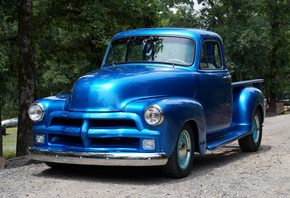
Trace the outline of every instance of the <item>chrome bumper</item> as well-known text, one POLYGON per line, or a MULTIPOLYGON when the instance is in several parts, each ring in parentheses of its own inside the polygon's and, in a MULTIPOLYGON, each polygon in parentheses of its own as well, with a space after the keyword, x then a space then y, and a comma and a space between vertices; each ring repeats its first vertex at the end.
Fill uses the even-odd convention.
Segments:
POLYGON ((167 155, 163 152, 157 153, 137 153, 117 152, 111 153, 89 152, 84 152, 62 151, 57 151, 47 150, 30 147, 29 149, 30 155, 29 155, 31 159, 39 161, 70 164, 87 165, 114 166, 159 166, 167 164, 168 159, 167 155))

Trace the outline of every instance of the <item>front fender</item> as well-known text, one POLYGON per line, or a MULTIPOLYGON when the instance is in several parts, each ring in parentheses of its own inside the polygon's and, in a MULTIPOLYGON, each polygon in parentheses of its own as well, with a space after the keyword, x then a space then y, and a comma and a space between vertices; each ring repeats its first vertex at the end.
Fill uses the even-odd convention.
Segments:
POLYGON ((66 103, 70 95, 66 94, 67 95, 60 95, 52 96, 41 99, 38 100, 33 103, 40 103, 43 105, 45 112, 43 120, 42 120, 38 122, 33 122, 33 125, 42 125, 48 123, 49 117, 50 114, 55 111, 63 111, 66 103))
POLYGON ((205 117, 203 108, 201 104, 196 100, 190 98, 182 97, 168 97, 164 98, 154 98, 135 101, 128 104, 125 109, 126 112, 133 112, 139 115, 142 120, 145 129, 155 130, 160 131, 161 135, 161 151, 163 151, 169 156, 171 155, 175 146, 179 133, 179 132, 185 123, 191 121, 195 122, 197 126, 197 131, 194 131, 195 135, 197 139, 198 147, 201 154, 204 154, 206 150, 206 142, 205 121, 205 117), (164 113, 164 121, 160 125, 156 126, 152 126, 147 124, 144 118, 144 112, 148 106, 153 105, 151 104, 155 104, 161 107, 164 113))

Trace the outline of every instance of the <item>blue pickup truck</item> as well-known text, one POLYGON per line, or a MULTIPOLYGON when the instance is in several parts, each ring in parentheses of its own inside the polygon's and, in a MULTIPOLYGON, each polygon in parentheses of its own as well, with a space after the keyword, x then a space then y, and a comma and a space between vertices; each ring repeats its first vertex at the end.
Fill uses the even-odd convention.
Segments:
POLYGON ((206 30, 165 28, 153 28, 127 31, 115 35, 109 45, 100 69, 89 73, 79 78, 72 88, 71 94, 52 96, 35 101, 29 108, 29 115, 33 123, 35 147, 29 148, 31 159, 45 162, 52 167, 63 164, 71 164, 113 166, 161 166, 162 171, 166 176, 178 178, 186 177, 191 171, 195 151, 204 156, 207 150, 213 150, 238 139, 241 150, 252 152, 259 148, 262 136, 262 126, 265 115, 264 97, 260 89, 262 80, 258 79, 231 83, 231 76, 226 68, 221 37, 217 34, 206 30))

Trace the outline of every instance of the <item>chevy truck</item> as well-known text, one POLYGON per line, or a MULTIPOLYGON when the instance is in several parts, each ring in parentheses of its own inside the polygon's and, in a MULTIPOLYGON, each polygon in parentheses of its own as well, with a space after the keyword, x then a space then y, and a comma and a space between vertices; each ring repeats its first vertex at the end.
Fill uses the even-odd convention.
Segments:
POLYGON ((31 159, 45 162, 52 167, 65 164, 109 166, 160 166, 165 176, 177 178, 187 177, 192 169, 195 151, 203 156, 207 150, 213 150, 237 140, 242 151, 253 152, 258 150, 262 140, 262 130, 265 114, 264 96, 261 90, 262 79, 251 80, 236 82, 231 82, 231 76, 227 70, 224 56, 222 40, 218 34, 206 30, 175 28, 154 28, 150 29, 141 29, 122 32, 114 36, 108 47, 100 69, 91 72, 79 78, 74 85, 70 94, 52 96, 37 100, 30 107, 28 111, 30 117, 33 122, 33 130, 35 145, 29 149, 31 159))

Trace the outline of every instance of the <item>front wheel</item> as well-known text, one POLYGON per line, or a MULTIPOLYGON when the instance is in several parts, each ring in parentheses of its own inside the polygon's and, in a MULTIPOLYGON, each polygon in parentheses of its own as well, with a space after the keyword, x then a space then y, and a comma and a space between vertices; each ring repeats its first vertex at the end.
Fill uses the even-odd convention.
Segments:
POLYGON ((174 150, 171 156, 170 156, 166 165, 162 167, 162 171, 165 176, 176 178, 182 178, 188 176, 192 168, 193 162, 194 148, 195 148, 193 131, 192 130, 191 126, 189 124, 185 124, 181 130, 178 137, 174 150))
POLYGON ((259 110, 256 110, 255 114, 254 115, 252 123, 253 123, 252 129, 252 133, 238 140, 240 147, 243 151, 250 152, 254 152, 258 150, 260 146, 262 137, 262 118, 261 114, 259 110))

